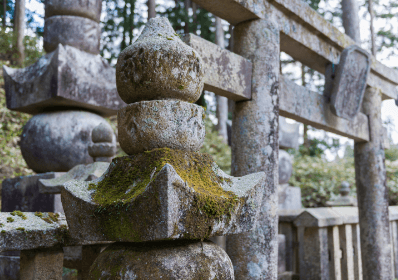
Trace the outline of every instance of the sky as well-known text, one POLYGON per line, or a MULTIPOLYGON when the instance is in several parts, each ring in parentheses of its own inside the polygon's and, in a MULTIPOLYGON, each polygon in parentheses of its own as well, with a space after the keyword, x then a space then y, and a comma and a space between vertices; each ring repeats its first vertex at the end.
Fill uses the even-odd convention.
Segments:
MULTIPOLYGON (((383 102, 381 111, 383 122, 388 123, 387 127, 389 135, 394 144, 398 144, 398 108, 395 104, 395 100, 387 100, 383 102)), ((370 36, 369 21, 370 17, 365 4, 365 0, 358 0, 360 7, 359 15, 361 32, 362 46, 365 50, 370 50, 370 36)), ((35 0, 26 1, 27 8, 39 14, 34 17, 39 24, 44 25, 44 5, 35 0)), ((338 138, 342 144, 353 146, 353 140, 330 133, 326 133, 322 131, 316 131, 314 132, 310 132, 310 137, 319 138, 338 138)), ((377 59, 389 67, 398 67, 398 56, 388 57, 388 52, 382 52, 377 54, 377 59)), ((375 29, 377 30, 384 26, 392 25, 397 34, 398 32, 398 17, 386 20, 382 19, 375 21, 375 29)), ((327 11, 333 9, 339 4, 339 0, 330 0, 326 1, 322 0, 319 7, 327 11)), ((330 160, 334 159, 337 153, 341 158, 345 152, 343 148, 333 153, 329 153, 325 156, 330 160)), ((341 21, 335 21, 334 24, 341 32, 344 32, 341 21)), ((380 5, 386 4, 389 0, 379 0, 380 5)), ((325 18, 330 20, 331 14, 326 13, 325 18)), ((300 75, 299 68, 291 70, 296 71, 296 75, 300 75)), ((139 3, 145 4, 145 0, 138 0, 139 3)), ((159 0, 157 3, 161 2, 163 4, 165 0, 159 0)), ((141 12, 146 12, 145 9, 141 9, 141 12)), ((398 54, 398 45, 396 51, 398 54)), ((228 24, 225 21, 224 24, 228 24)), ((290 122, 295 122, 291 120, 290 122)))

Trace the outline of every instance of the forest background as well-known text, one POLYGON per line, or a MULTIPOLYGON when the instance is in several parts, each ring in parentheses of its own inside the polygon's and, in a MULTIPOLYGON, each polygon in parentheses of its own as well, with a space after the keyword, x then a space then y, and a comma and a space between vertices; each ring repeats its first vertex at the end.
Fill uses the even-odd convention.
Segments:
MULTIPOLYGON (((225 48, 230 48, 233 41, 231 37, 232 26, 222 20, 218 19, 189 0, 124 0, 103 0, 101 48, 101 55, 114 65, 119 54, 123 49, 134 42, 148 19, 148 15, 167 16, 178 34, 194 33, 225 48)), ((330 199, 337 195, 342 181, 348 181, 351 185, 352 196, 356 196, 353 145, 352 140, 302 125, 299 150, 288 150, 294 158, 294 169, 290 184, 301 188, 303 207, 322 207, 330 199)), ((44 0, 0 0, 1 25, 0 30, 0 66, 25 67, 33 63, 44 54, 42 44, 44 21, 44 0), (24 1, 24 24, 18 28, 18 6, 24 1), (23 56, 17 41, 22 31, 23 56)), ((398 68, 398 0, 358 0, 362 48, 375 52, 378 59, 389 67, 398 68), (372 50, 371 21, 374 26, 374 46, 372 50)), ((4 83, 0 69, 0 182, 4 179, 33 173, 25 164, 18 146, 23 125, 30 119, 30 115, 9 111, 5 105, 4 83)), ((211 154, 224 171, 230 172, 231 160, 231 151, 227 143, 227 137, 218 124, 218 100, 213 93, 206 92, 199 101, 200 105, 207 107, 206 140, 202 151, 211 154)), ((384 101, 382 111, 383 122, 387 128, 390 141, 390 148, 386 150, 386 162, 390 205, 398 205, 398 110, 394 101, 384 101)), ((286 54, 281 53, 281 72, 299 84, 321 93, 324 81, 323 75, 295 61, 286 54)), ((342 11, 340 0, 296 0, 304 1, 343 32, 342 11)), ((230 123, 232 109, 230 103, 226 122, 230 123)), ((116 117, 108 119, 116 130, 116 117)), ((119 157, 124 153, 119 150, 119 157)))

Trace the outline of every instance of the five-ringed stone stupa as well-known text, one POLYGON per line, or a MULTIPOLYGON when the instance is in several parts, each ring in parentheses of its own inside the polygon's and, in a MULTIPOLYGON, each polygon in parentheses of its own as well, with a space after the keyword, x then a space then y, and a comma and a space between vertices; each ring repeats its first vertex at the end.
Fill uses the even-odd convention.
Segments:
POLYGON ((227 254, 219 247, 207 239, 213 236, 242 233, 254 229, 260 209, 262 193, 261 184, 266 174, 262 172, 237 178, 225 174, 208 155, 198 152, 203 143, 205 134, 204 121, 205 113, 203 108, 194 104, 203 89, 203 74, 202 62, 197 52, 182 42, 166 18, 156 18, 149 21, 138 40, 123 51, 118 60, 116 75, 118 94, 129 105, 118 112, 118 125, 120 145, 129 156, 114 158, 107 171, 99 178, 90 182, 73 180, 65 184, 62 193, 62 200, 71 236, 75 238, 91 241, 116 241, 99 255, 89 271, 92 279, 234 279, 233 266, 227 254))

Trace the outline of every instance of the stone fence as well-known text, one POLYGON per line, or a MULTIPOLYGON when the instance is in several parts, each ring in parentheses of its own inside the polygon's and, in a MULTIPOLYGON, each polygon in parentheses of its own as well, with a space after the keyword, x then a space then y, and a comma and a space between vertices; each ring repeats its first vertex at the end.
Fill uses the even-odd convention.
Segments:
MULTIPOLYGON (((320 279, 324 280, 328 279, 355 280, 363 279, 363 268, 361 254, 360 233, 358 211, 358 207, 331 207, 327 208, 313 208, 293 210, 279 210, 279 232, 285 235, 285 239, 282 240, 284 249, 279 257, 279 274, 281 279, 288 279, 282 276, 299 275, 300 279, 320 279)), ((398 222, 398 206, 389 206, 390 243, 392 244, 390 249, 386 246, 391 252, 392 257, 391 264, 391 274, 398 279, 398 234, 397 230, 398 222)))

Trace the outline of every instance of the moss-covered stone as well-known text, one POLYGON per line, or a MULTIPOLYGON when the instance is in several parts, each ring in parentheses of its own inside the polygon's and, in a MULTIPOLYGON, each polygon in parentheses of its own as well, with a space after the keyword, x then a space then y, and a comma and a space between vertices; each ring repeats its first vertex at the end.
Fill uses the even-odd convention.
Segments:
POLYGON ((215 164, 210 156, 194 152, 189 152, 162 148, 131 156, 114 159, 109 168, 101 178, 92 182, 72 181, 65 184, 65 189, 62 193, 62 197, 65 213, 68 220, 72 237, 86 240, 107 241, 123 241, 138 242, 154 240, 181 239, 204 239, 210 236, 244 232, 249 230, 254 226, 256 216, 259 210, 259 199, 261 195, 261 183, 265 173, 260 173, 238 178, 232 177, 222 172, 215 164))

